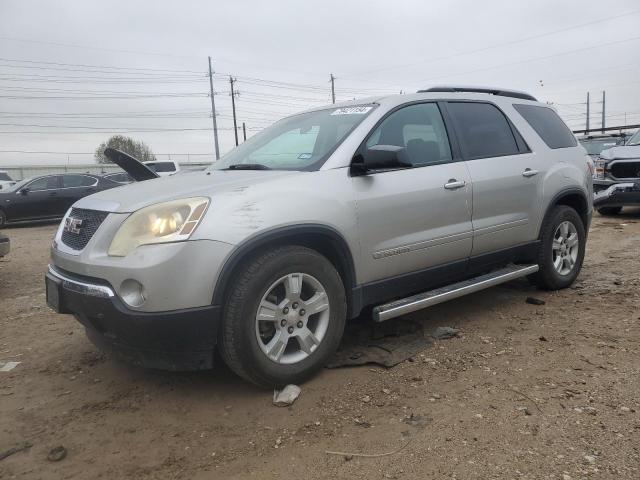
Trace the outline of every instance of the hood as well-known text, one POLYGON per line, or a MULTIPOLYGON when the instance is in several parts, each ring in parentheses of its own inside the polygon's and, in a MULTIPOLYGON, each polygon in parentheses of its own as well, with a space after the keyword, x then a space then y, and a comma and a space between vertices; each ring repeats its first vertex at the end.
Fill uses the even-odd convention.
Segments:
POLYGON ((603 159, 608 160, 629 159, 640 158, 640 146, 629 146, 621 145, 603 151, 599 156, 603 159))
POLYGON ((103 154, 110 160, 121 168, 130 175, 130 177, 137 181, 143 181, 158 178, 159 176, 156 172, 129 154, 113 148, 106 148, 103 154))
POLYGON ((301 172, 291 171, 246 171, 213 170, 211 171, 199 171, 158 178, 153 181, 134 183, 102 191, 79 200, 73 207, 106 211, 117 213, 130 213, 144 207, 157 203, 185 198, 201 196, 212 197, 229 193, 237 195, 252 185, 268 182, 283 176, 301 174, 301 172))

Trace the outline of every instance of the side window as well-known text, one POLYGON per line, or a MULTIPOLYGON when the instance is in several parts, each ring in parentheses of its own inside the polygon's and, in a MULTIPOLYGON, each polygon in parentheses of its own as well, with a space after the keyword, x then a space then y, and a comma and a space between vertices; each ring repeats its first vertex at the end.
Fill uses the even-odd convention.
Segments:
POLYGON ((472 102, 449 102, 447 106, 459 138, 461 149, 466 159, 473 159, 513 155, 520 153, 517 141, 505 116, 498 108, 491 104, 472 102))
POLYGON ((552 149, 572 147, 576 146, 576 140, 573 134, 566 125, 560 118, 555 111, 550 108, 534 105, 514 104, 513 106, 520 114, 531 126, 542 139, 548 147, 552 149))
POLYGON ((59 188, 59 176, 44 176, 46 177, 41 177, 28 184, 26 187, 31 191, 48 190, 55 189, 59 188))
POLYGON ((377 145, 392 145, 404 147, 411 162, 415 166, 422 166, 450 162, 452 158, 449 140, 439 108, 436 103, 424 103, 404 107, 390 114, 371 134, 365 144, 367 148, 377 145))
POLYGON ((84 187, 88 187, 93 185, 96 183, 96 179, 88 176, 82 175, 63 175, 63 188, 84 187))

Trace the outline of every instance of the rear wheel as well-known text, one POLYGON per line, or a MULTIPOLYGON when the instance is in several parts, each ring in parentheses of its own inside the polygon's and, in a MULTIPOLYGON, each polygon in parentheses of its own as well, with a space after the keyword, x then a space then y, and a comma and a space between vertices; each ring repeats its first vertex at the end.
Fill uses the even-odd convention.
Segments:
POLYGON ((554 290, 565 288, 571 285, 578 276, 583 262, 586 242, 586 234, 582 220, 578 213, 570 206, 558 205, 549 213, 542 225, 540 250, 538 256, 538 264, 540 269, 534 277, 535 282, 540 288, 554 290))
POLYGON ((346 316, 346 298, 341 278, 331 263, 319 253, 305 247, 287 246, 263 252, 247 263, 235 277, 225 306, 220 344, 221 354, 226 364, 237 374, 255 384, 266 387, 280 386, 303 381, 319 370, 338 347, 343 332, 346 316))
POLYGON ((621 213, 622 207, 602 207, 597 210, 600 215, 606 216, 613 215, 617 215, 621 213))

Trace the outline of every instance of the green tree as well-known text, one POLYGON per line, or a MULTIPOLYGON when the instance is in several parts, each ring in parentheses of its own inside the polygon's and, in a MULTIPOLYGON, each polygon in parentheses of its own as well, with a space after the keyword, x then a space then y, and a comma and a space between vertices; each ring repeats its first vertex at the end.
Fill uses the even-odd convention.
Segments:
POLYGON ((97 148, 94 155, 97 163, 110 163, 110 161, 104 154, 105 148, 114 148, 129 154, 130 155, 143 162, 156 160, 155 156, 149 147, 144 142, 135 140, 129 137, 121 135, 114 135, 105 142, 101 143, 97 148))

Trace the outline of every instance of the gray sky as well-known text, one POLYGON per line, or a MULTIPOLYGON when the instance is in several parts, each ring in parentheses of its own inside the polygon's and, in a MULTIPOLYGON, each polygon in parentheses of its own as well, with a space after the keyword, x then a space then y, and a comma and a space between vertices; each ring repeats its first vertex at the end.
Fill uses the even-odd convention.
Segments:
POLYGON ((640 4, 635 0, 614 0, 603 2, 542 0, 530 1, 336 1, 332 0, 240 1, 106 1, 68 0, 64 1, 0 0, 0 165, 92 162, 94 148, 113 133, 122 132, 147 142, 156 153, 171 153, 177 159, 211 159, 213 152, 206 56, 211 55, 214 62, 214 84, 222 153, 234 147, 228 74, 238 78, 237 114, 252 133, 287 114, 330 102, 329 73, 335 74, 337 101, 373 95, 413 91, 435 84, 490 85, 526 90, 544 101, 553 102, 571 127, 584 129, 586 92, 592 92, 592 125, 600 123, 602 89, 607 91, 607 125, 640 122, 640 4), (13 153, 8 150, 73 154, 13 153))

